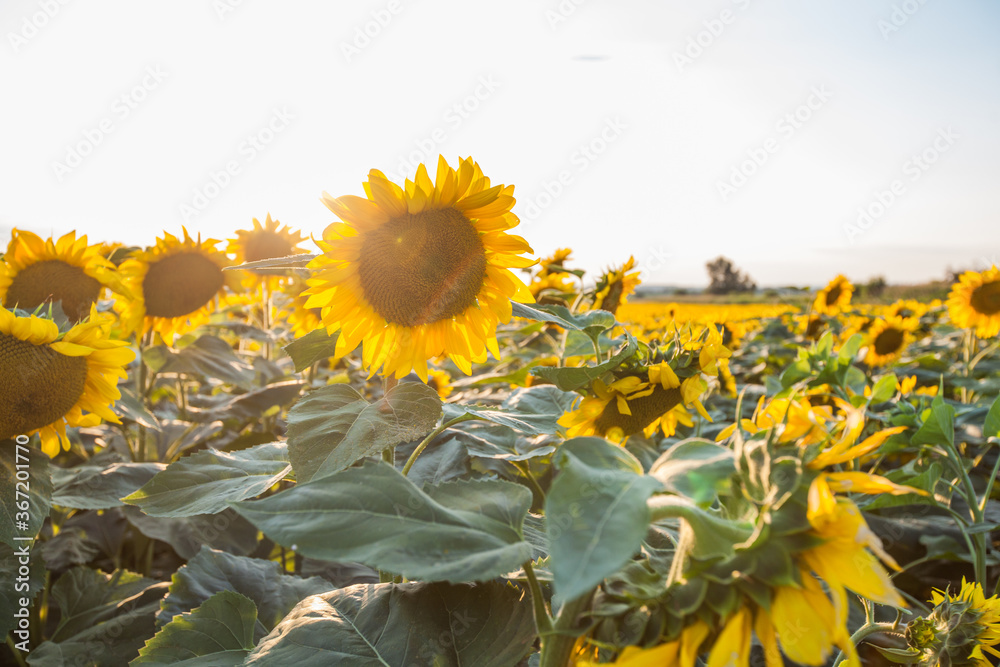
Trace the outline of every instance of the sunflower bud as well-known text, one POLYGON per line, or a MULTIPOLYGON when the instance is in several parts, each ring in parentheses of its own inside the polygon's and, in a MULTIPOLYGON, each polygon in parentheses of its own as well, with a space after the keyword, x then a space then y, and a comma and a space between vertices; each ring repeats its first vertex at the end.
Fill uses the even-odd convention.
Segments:
POLYGON ((983 613, 975 608, 971 600, 945 598, 927 618, 918 618, 908 624, 905 635, 910 646, 922 653, 919 664, 927 667, 976 665, 982 663, 973 657, 980 645, 978 638, 983 628, 979 621, 983 613))

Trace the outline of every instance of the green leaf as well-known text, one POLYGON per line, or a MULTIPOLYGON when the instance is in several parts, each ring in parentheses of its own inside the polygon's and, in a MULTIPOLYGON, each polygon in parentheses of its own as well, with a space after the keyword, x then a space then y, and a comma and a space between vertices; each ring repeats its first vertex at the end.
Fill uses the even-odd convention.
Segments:
POLYGON ((228 667, 242 665, 245 657, 254 647, 254 629, 257 618, 257 610, 252 600, 233 591, 222 591, 212 596, 199 607, 176 617, 159 631, 139 652, 139 657, 128 664, 153 666, 182 665, 205 667, 228 667))
POLYGON ((870 400, 870 404, 877 404, 887 401, 895 395, 898 385, 898 381, 895 374, 891 373, 880 378, 874 386, 870 400))
MULTIPOLYGON (((22 608, 30 609, 37 594, 45 585, 45 568, 42 560, 37 553, 32 554, 29 548, 27 578, 19 571, 22 565, 20 559, 25 558, 23 550, 31 543, 23 542, 15 549, 0 542, 0 636, 5 636, 17 626, 18 620, 14 613, 20 614, 22 608), (22 598, 29 602, 24 608, 21 604, 22 598)), ((19 637, 14 641, 20 641, 19 637)))
POLYGON ((985 419, 983 430, 983 435, 985 438, 996 437, 1000 437, 1000 396, 993 403, 985 419))
POLYGON ((650 520, 647 499, 662 486, 657 480, 637 473, 634 467, 621 456, 628 452, 599 438, 587 437, 568 440, 559 448, 556 459, 559 471, 547 495, 545 504, 546 526, 551 556, 549 565, 554 577, 555 592, 563 600, 574 599, 590 591, 627 563, 640 548, 649 527, 650 520))
POLYGON ((52 470, 53 491, 52 504, 65 508, 98 510, 121 506, 121 498, 139 489, 166 467, 163 463, 119 463, 107 465, 81 465, 71 469, 56 468, 52 470))
POLYGON ((533 435, 556 434, 558 427, 557 422, 576 400, 577 395, 551 386, 543 385, 515 390, 503 403, 500 409, 460 404, 445 404, 444 409, 445 418, 449 420, 466 413, 475 415, 487 421, 502 425, 524 434, 533 435))
POLYGON ((550 322, 571 330, 581 330, 579 326, 569 319, 561 317, 555 314, 551 306, 542 306, 538 304, 534 307, 515 302, 511 302, 513 316, 525 319, 544 322, 550 322))
POLYGON ((306 385, 304 381, 291 380, 272 384, 235 396, 228 400, 204 409, 188 407, 188 412, 192 421, 236 420, 242 423, 260 419, 263 414, 274 407, 283 407, 292 403, 299 395, 306 385))
POLYGON ((440 667, 516 667, 530 651, 536 635, 531 603, 524 592, 505 583, 491 582, 473 585, 449 585, 437 583, 374 584, 353 586, 311 598, 294 609, 252 652, 245 663, 249 667, 269 667, 273 665, 293 665, 297 667, 392 667, 414 665, 440 667))
POLYGON ((14 537, 35 537, 49 513, 52 491, 49 456, 33 446, 16 444, 13 440, 0 443, 0 541, 16 549, 25 542, 14 537))
POLYGON ((146 428, 159 431, 160 427, 159 422, 155 415, 140 401, 136 398, 134 390, 129 387, 121 386, 121 397, 115 404, 115 411, 123 420, 132 421, 146 428))
POLYGON ((855 358, 863 343, 865 338, 862 334, 856 333, 851 336, 841 347, 836 357, 841 363, 848 364, 855 358))
MULTIPOLYGON (((203 335, 192 343, 178 352, 174 352, 162 346, 153 349, 160 350, 159 355, 163 358, 158 370, 159 374, 172 373, 190 375, 206 379, 216 379, 248 390, 252 389, 255 376, 254 367, 238 357, 234 352, 230 344, 219 338, 207 335, 203 335)), ((144 360, 152 353, 144 350, 144 360)))
POLYGON ((220 591, 231 591, 244 595, 255 603, 258 629, 257 639, 267 633, 293 608, 304 598, 331 590, 334 585, 319 577, 303 578, 283 573, 276 562, 238 556, 204 547, 173 575, 168 594, 163 600, 157 618, 157 626, 163 626, 179 614, 190 611, 220 591))
POLYGON ((531 369, 531 374, 552 383, 564 391, 572 391, 582 388, 606 373, 618 367, 621 363, 634 354, 638 346, 636 339, 629 334, 626 334, 626 342, 618 352, 609 360, 603 363, 593 366, 565 368, 547 367, 540 366, 531 369))
POLYGON ((347 385, 331 385, 312 391, 288 412, 288 453, 297 478, 301 482, 336 473, 369 456, 375 455, 392 446, 421 438, 433 430, 442 413, 442 403, 435 390, 422 383, 403 382, 390 389, 384 397, 370 404, 354 389, 347 385))
POLYGON ((283 348, 293 361, 296 372, 301 372, 311 367, 314 363, 334 356, 336 349, 336 344, 339 337, 339 332, 329 335, 324 327, 313 331, 299 338, 283 348))
POLYGON ((519 436, 509 427, 492 424, 488 422, 469 421, 459 424, 452 428, 465 446, 470 456, 476 458, 518 461, 547 456, 556 450, 556 443, 550 438, 541 439, 519 436))
POLYGON ((923 424, 913 436, 911 444, 916 445, 925 444, 954 446, 954 420, 955 408, 945 403, 941 396, 936 396, 932 402, 923 424))
POLYGON ((659 480, 669 491, 688 497, 700 505, 711 504, 720 492, 727 487, 731 476, 736 472, 733 451, 728 448, 707 440, 697 439, 690 439, 678 443, 665 452, 653 465, 649 474, 659 480))
POLYGON ((259 495, 292 471, 288 461, 287 446, 283 443, 269 443, 231 453, 215 450, 203 450, 185 457, 171 464, 136 491, 122 498, 123 502, 140 507, 146 515, 156 517, 179 517, 218 513, 226 509, 229 501, 243 500, 259 495))
POLYGON ((217 514, 175 518, 146 516, 138 507, 126 506, 122 509, 128 521, 144 535, 167 543, 184 559, 189 559, 195 556, 203 545, 239 554, 247 554, 257 546, 257 529, 234 511, 229 509, 217 514))
MULTIPOLYGON (((734 545, 744 543, 753 534, 753 526, 747 522, 728 520, 714 512, 700 508, 687 498, 676 496, 659 495, 651 501, 653 517, 657 520, 670 517, 681 518, 693 533, 694 539, 687 553, 697 559, 706 560, 716 558, 728 558, 734 555, 734 545)), ((675 557, 682 557, 687 554, 679 554, 675 557)))
POLYGON ((521 539, 521 526, 531 502, 531 493, 523 486, 501 481, 472 481, 452 482, 421 490, 387 464, 366 462, 363 466, 301 484, 262 500, 240 502, 233 507, 272 539, 309 557, 332 561, 354 561, 413 579, 457 582, 489 579, 511 572, 530 557, 531 547, 521 539))
POLYGON ((304 268, 313 259, 319 256, 318 254, 312 254, 300 253, 276 258, 272 258, 250 262, 224 268, 223 270, 273 269, 304 268))

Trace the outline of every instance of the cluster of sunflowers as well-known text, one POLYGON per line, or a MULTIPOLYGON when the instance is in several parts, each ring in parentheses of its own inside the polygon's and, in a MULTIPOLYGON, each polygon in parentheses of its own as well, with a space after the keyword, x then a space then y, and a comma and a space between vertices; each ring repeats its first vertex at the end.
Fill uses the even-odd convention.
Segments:
MULTIPOLYGON (((256 339, 226 338, 236 354, 264 359, 250 370, 275 382, 296 374, 271 361, 271 343, 283 341, 313 396, 340 396, 308 416, 312 428, 333 416, 372 408, 405 420, 400 386, 429 390, 434 419, 393 426, 416 444, 399 473, 405 478, 427 448, 467 445, 499 452, 489 462, 465 463, 456 474, 463 483, 507 481, 532 489, 530 503, 510 502, 500 514, 533 511, 537 553, 506 580, 531 598, 541 666, 748 665, 755 654, 770 667, 792 660, 803 665, 850 664, 986 665, 1000 640, 1000 600, 983 592, 997 558, 989 538, 999 457, 989 476, 979 470, 1000 434, 1000 403, 983 403, 1000 392, 997 337, 1000 332, 1000 269, 964 273, 945 302, 901 301, 884 307, 852 303, 854 286, 838 275, 805 310, 790 305, 721 305, 635 301, 639 272, 633 257, 587 283, 567 247, 536 261, 526 240, 515 234, 513 186, 495 185, 470 158, 452 167, 441 157, 432 180, 424 164, 401 186, 372 169, 363 195, 321 198, 338 220, 324 230, 315 255, 301 247, 306 237, 269 216, 227 242, 165 233, 148 249, 90 243, 74 233, 50 240, 16 228, 0 264, 0 441, 38 434, 41 450, 59 463, 89 457, 102 440, 78 435, 105 422, 143 433, 136 407, 122 424, 122 388, 133 383, 140 410, 156 411, 146 373, 155 346, 162 358, 191 346, 200 332, 234 323, 261 333, 256 339), (933 506, 956 522, 973 582, 962 581, 959 592, 896 584, 913 563, 896 560, 869 514, 908 503, 933 506), (573 565, 555 560, 548 546, 567 535, 546 521, 577 460, 609 467, 593 484, 622 484, 602 516, 573 515, 570 524, 599 535, 609 522, 635 525, 634 543, 586 545, 593 582, 587 593, 563 600, 560 589, 573 565), (592 566, 603 548, 624 553, 592 566), (741 419, 748 398, 757 398, 752 416, 741 419), (490 422, 478 431, 462 422, 490 422)), ((277 402, 253 429, 267 447, 277 440, 292 468, 304 464, 296 432, 281 422, 296 409, 277 402)), ((351 434, 365 447, 333 473, 373 470, 367 459, 382 453, 381 466, 396 468, 394 444, 379 452, 380 433, 351 434)), ((303 470, 254 491, 276 496, 314 483, 303 470)), ((309 441, 309 457, 348 438, 350 421, 325 442, 309 441)), ((228 390, 217 383, 202 392, 201 403, 228 390)), ((382 572, 381 586, 405 585, 382 572)), ((515 539, 528 538, 524 515, 515 539)))

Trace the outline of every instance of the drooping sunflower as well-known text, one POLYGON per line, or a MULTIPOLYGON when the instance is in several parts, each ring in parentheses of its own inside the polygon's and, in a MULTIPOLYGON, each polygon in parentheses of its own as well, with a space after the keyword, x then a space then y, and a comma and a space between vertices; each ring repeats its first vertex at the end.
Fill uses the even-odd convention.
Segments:
POLYGON ((34 316, 21 317, 0 306, 0 440, 39 433, 43 450, 52 457, 70 446, 65 430, 66 426, 94 426, 102 420, 119 423, 110 406, 121 396, 116 381, 127 377, 124 367, 134 359, 134 354, 125 341, 109 340, 108 335, 114 318, 91 309, 88 321, 77 324, 63 335, 54 322, 34 316))
POLYGON ((967 271, 960 276, 959 281, 953 285, 947 303, 949 316, 955 325, 962 328, 974 328, 976 335, 982 338, 990 338, 1000 334, 1000 269, 993 265, 990 269, 981 272, 967 271))
POLYGON ((665 362, 646 368, 646 379, 632 374, 621 377, 608 384, 597 378, 591 385, 592 396, 584 398, 576 409, 563 415, 558 423, 567 429, 567 437, 595 435, 622 443, 630 436, 641 432, 648 437, 659 428, 667 438, 675 433, 677 422, 689 426, 694 425, 686 408, 693 405, 707 420, 711 421, 700 401, 700 397, 707 387, 707 383, 698 375, 686 379, 682 382, 671 367, 665 362))
MULTIPOLYGON (((271 217, 268 213, 263 227, 257 218, 252 218, 253 228, 249 230, 240 230, 236 232, 237 238, 228 240, 227 252, 235 256, 236 264, 252 262, 304 253, 307 251, 296 246, 306 240, 301 232, 292 230, 271 217)), ((277 283, 287 276, 288 271, 284 269, 248 269, 243 282, 244 286, 251 288, 265 281, 277 283)))
POLYGON ((847 309, 850 304, 854 287, 847 278, 842 275, 838 275, 823 289, 817 295, 813 304, 813 309, 815 313, 834 316, 847 309))
POLYGON ((0 264, 0 302, 5 307, 31 311, 48 301, 61 302, 62 310, 70 320, 76 322, 86 317, 91 307, 100 297, 105 287, 121 293, 124 289, 113 264, 101 255, 101 245, 88 245, 87 236, 76 237, 75 230, 55 240, 51 238, 44 240, 32 232, 14 229, 11 240, 0 264))
POLYGON ((367 198, 347 195, 335 199, 324 193, 323 203, 343 221, 328 225, 319 244, 324 253, 308 264, 315 273, 310 282, 308 306, 322 308, 322 322, 330 334, 338 330, 337 355, 349 353, 364 340, 362 362, 367 369, 401 377, 413 370, 426 382, 428 359, 445 354, 466 374, 471 374, 472 362, 485 362, 487 349, 499 358, 496 327, 512 318, 511 300, 534 302, 529 289, 508 269, 529 267, 535 262, 520 255, 533 251, 523 238, 506 233, 519 222, 513 212, 513 186, 493 185, 471 158, 463 159, 455 170, 440 156, 434 182, 422 164, 413 181, 407 180, 404 189, 388 180, 382 172, 372 169, 364 186, 367 198))
POLYGON ((907 347, 914 339, 913 332, 918 324, 917 320, 907 320, 897 316, 877 320, 868 328, 866 343, 868 350, 864 362, 873 367, 887 365, 899 359, 907 347))
POLYGON ((629 260, 618 269, 611 269, 601 276, 597 283, 594 304, 594 309, 601 309, 615 314, 620 305, 624 303, 628 296, 634 293, 635 289, 641 283, 638 270, 633 271, 635 264, 634 257, 630 256, 629 260))
POLYGON ((149 331, 159 332, 166 344, 171 345, 175 337, 193 329, 207 321, 214 310, 213 301, 216 295, 224 296, 226 286, 234 287, 239 278, 232 272, 224 272, 222 268, 231 264, 226 256, 215 248, 220 241, 213 239, 192 239, 183 227, 183 241, 167 232, 152 248, 136 253, 121 265, 120 270, 133 297, 116 305, 120 310, 123 326, 127 332, 137 331, 141 335, 149 331))

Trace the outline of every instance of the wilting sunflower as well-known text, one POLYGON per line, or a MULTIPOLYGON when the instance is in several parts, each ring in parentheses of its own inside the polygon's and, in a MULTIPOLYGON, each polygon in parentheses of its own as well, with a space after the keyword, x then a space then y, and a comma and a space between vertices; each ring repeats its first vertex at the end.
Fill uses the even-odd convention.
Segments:
POLYGON ((114 265, 101 255, 101 245, 88 245, 86 236, 76 237, 76 232, 70 232, 55 241, 51 238, 45 240, 30 232, 14 229, 11 240, 0 264, 0 303, 6 307, 31 311, 47 301, 58 301, 67 317, 72 321, 81 321, 90 311, 91 305, 97 301, 105 287, 120 292, 124 291, 114 265))
MULTIPOLYGON (((257 218, 252 219, 253 226, 252 230, 240 230, 236 231, 237 239, 228 240, 227 252, 234 255, 236 264, 252 262, 304 253, 304 249, 296 246, 306 240, 301 232, 295 231, 275 220, 268 213, 263 227, 257 218)), ((253 287, 269 278, 273 278, 272 283, 277 282, 287 275, 287 269, 249 269, 243 283, 247 287, 253 287)))
POLYGON ((688 378, 682 382, 668 364, 662 363, 646 368, 646 379, 636 375, 627 375, 607 384, 598 378, 591 385, 592 396, 583 399, 577 409, 562 416, 558 423, 567 429, 567 437, 597 435, 620 443, 632 435, 642 432, 648 437, 660 428, 666 437, 673 436, 678 422, 688 426, 694 425, 686 408, 693 405, 705 418, 710 420, 699 399, 708 384, 699 376, 688 378))
POLYGON ((88 322, 77 324, 62 336, 54 322, 34 316, 20 317, 0 306, 0 440, 39 433, 43 450, 53 458, 62 448, 69 449, 65 426, 96 426, 102 419, 116 423, 120 422, 110 407, 120 396, 116 380, 127 377, 124 367, 134 359, 134 354, 125 341, 108 340, 108 332, 115 318, 99 314, 93 307, 88 322))
POLYGON ((906 320, 897 316, 883 319, 877 319, 868 329, 866 343, 868 350, 864 362, 873 367, 887 365, 899 359, 906 348, 914 339, 913 332, 918 324, 916 320, 906 320))
POLYGON ((984 272, 968 271, 960 276, 959 281, 953 285, 947 303, 949 316, 955 325, 962 328, 975 328, 975 334, 981 338, 990 338, 1000 333, 1000 269, 994 266, 984 272))
POLYGON ((364 341, 362 361, 367 369, 400 378, 413 370, 426 382, 428 374, 426 360, 446 353, 465 374, 470 374, 472 362, 485 362, 487 349, 499 358, 495 327, 510 320, 512 313, 511 300, 534 302, 529 289, 508 269, 529 267, 535 262, 520 255, 532 251, 526 240, 505 232, 519 223, 513 212, 513 186, 493 185, 469 157, 453 170, 441 156, 438 162, 436 180, 432 182, 424 165, 419 166, 414 181, 407 180, 404 189, 388 180, 379 170, 371 170, 364 186, 368 198, 347 195, 335 199, 324 193, 323 203, 343 221, 328 226, 319 244, 324 253, 308 264, 315 272, 306 306, 322 308, 322 322, 331 334, 338 329, 337 355, 347 354, 364 341))
POLYGON ((639 278, 639 271, 633 271, 635 264, 634 257, 630 257, 628 261, 618 269, 612 269, 602 275, 597 284, 594 305, 594 309, 601 309, 615 314, 618 309, 641 282, 639 278))
POLYGON ((813 312, 821 314, 836 315, 849 307, 854 287, 844 275, 838 275, 822 290, 818 293, 813 304, 813 312))
POLYGON ((191 238, 183 227, 184 240, 167 233, 150 249, 136 253, 121 265, 120 270, 133 297, 120 305, 123 326, 127 332, 138 331, 140 335, 152 330, 160 333, 167 345, 173 344, 174 337, 190 331, 208 320, 213 311, 213 300, 216 295, 224 295, 227 282, 231 287, 239 278, 232 272, 224 272, 222 268, 229 265, 228 258, 215 247, 220 242, 212 238, 202 241, 199 233, 197 240, 191 238))

